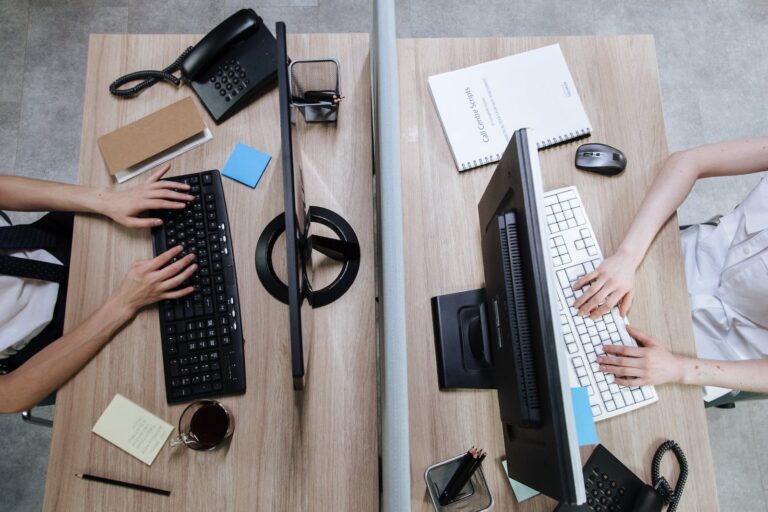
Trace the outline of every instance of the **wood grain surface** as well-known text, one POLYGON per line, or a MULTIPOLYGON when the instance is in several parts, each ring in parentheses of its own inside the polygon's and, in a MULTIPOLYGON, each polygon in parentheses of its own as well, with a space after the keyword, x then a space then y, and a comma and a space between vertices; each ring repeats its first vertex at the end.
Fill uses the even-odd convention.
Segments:
MULTIPOLYGON (((423 477, 426 467, 464 452, 472 445, 483 447, 490 453, 483 466, 496 501, 496 510, 552 511, 555 501, 541 496, 517 505, 499 462, 505 456, 496 392, 467 390, 442 392, 438 390, 430 301, 435 296, 484 286, 477 205, 496 164, 458 173, 427 87, 427 76, 559 42, 594 130, 591 137, 539 152, 545 190, 576 184, 604 253, 610 256, 621 241, 649 185, 668 154, 663 118, 654 42, 652 36, 601 36, 453 39, 403 39, 398 41, 402 180, 406 288, 412 500, 413 511, 432 511, 423 477), (607 143, 624 150, 629 162, 624 174, 611 179, 577 170, 572 163, 577 145, 589 141, 607 143)), ((666 438, 677 440, 689 457, 690 476, 678 511, 710 511, 718 508, 707 426, 700 389, 675 385, 658 386, 659 401, 654 405, 596 424, 600 440, 643 480, 650 481, 650 461, 657 446, 666 438)), ((652 334, 677 353, 695 353, 676 217, 671 218, 660 232, 639 270, 636 282, 636 299, 629 316, 631 323, 652 334)), ((581 449, 584 462, 592 449, 581 449)))
MULTIPOLYGON (((335 57, 340 61, 344 101, 337 126, 310 126, 303 144, 307 203, 335 210, 352 224, 361 243, 362 265, 354 285, 340 301, 314 311, 313 338, 305 340, 308 356, 306 390, 297 393, 292 388, 287 307, 267 294, 254 271, 254 251, 258 237, 268 222, 283 211, 280 141, 277 90, 273 90, 220 126, 215 126, 195 97, 200 113, 215 138, 173 160, 172 175, 222 168, 235 143, 245 143, 274 156, 256 190, 222 177, 231 226, 239 286, 245 342, 247 393, 221 399, 234 413, 236 428, 229 448, 213 452, 194 452, 183 447, 163 448, 150 468, 90 432, 92 427, 117 392, 175 425, 185 405, 166 405, 157 308, 146 308, 58 393, 44 506, 46 511, 179 511, 255 511, 378 510, 378 491, 374 259, 369 36, 365 34, 289 35, 288 52, 292 58, 335 57), (81 471, 172 490, 170 498, 79 480, 73 475, 81 471)), ((132 70, 161 69, 201 37, 196 35, 92 35, 90 39, 83 120, 79 181, 83 184, 115 188, 95 143, 99 136, 192 94, 191 88, 159 84, 131 100, 114 99, 107 90, 112 80, 132 70)), ((97 308, 116 287, 132 261, 153 256, 147 231, 127 230, 103 218, 78 216, 75 226, 66 326, 69 330, 97 308)), ((336 268, 317 257, 318 279, 329 280, 336 268)), ((116 188, 130 187, 148 178, 144 174, 116 188)))

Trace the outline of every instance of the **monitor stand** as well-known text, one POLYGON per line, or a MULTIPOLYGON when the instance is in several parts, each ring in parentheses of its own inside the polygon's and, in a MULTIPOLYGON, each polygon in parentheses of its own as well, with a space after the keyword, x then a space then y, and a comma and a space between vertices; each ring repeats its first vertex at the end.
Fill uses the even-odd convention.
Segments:
POLYGON ((440 389, 462 388, 485 389, 497 389, 493 370, 493 360, 488 318, 485 288, 468 291, 434 297, 431 301, 439 385, 440 389))
MULTIPOLYGON (((336 239, 317 235, 310 235, 299 242, 299 249, 309 254, 312 250, 316 250, 332 259, 343 263, 341 271, 331 284, 319 290, 310 289, 307 294, 308 303, 313 307, 320 307, 330 304, 342 296, 352 285, 359 269, 360 259, 360 249, 358 240, 353 229, 341 216, 330 210, 312 205, 308 210, 309 223, 318 223, 331 229, 340 239, 336 239)), ((272 253, 276 242, 285 229, 285 214, 280 214, 266 226, 257 243, 255 256, 257 273, 266 290, 274 297, 288 305, 288 286, 276 275, 272 260, 272 253)))

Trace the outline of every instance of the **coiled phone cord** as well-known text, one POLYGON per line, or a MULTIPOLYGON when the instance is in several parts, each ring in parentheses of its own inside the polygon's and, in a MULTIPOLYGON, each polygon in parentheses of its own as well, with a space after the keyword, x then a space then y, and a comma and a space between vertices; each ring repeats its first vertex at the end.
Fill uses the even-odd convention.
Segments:
POLYGON ((656 491, 669 506, 666 512, 675 512, 682 495, 682 492, 688 476, 688 466, 686 457, 679 445, 675 441, 669 440, 661 445, 657 450, 653 458, 652 465, 652 477, 653 487, 656 491), (674 453, 680 467, 680 472, 678 480, 674 490, 664 476, 660 476, 660 469, 661 461, 666 452, 671 449, 674 453))
POLYGON ((155 70, 147 70, 130 73, 119 78, 112 83, 109 87, 110 93, 118 97, 125 98, 130 98, 136 95, 144 89, 149 87, 161 80, 164 80, 172 83, 176 86, 180 85, 181 79, 172 74, 179 69, 181 65, 193 48, 190 46, 170 65, 165 68, 161 71, 155 70), (124 89, 120 89, 124 84, 138 80, 144 80, 131 88, 124 89))

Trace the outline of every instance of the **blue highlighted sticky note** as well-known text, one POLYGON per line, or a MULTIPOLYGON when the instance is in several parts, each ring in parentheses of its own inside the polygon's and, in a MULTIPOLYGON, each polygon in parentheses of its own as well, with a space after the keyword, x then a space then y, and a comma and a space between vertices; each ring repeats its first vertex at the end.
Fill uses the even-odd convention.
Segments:
MULTIPOLYGON (((516 498, 518 503, 520 503, 533 497, 541 493, 513 479, 508 477, 508 479, 516 498)), ((501 463, 504 469, 504 476, 508 475, 507 470, 507 461, 502 459, 501 463)))
POLYGON ((237 143, 222 171, 223 175, 228 177, 252 188, 255 188, 268 165, 271 159, 271 156, 244 144, 237 143))
POLYGON ((578 441, 579 446, 593 445, 599 442, 589 401, 588 392, 588 388, 584 387, 571 388, 572 398, 578 441))

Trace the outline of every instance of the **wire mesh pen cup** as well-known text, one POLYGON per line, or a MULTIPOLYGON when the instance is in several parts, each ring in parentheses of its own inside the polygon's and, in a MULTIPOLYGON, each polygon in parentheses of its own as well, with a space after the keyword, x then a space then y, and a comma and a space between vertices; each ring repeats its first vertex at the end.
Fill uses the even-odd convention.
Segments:
POLYGON ((339 64, 337 60, 332 58, 317 58, 311 59, 293 60, 289 66, 289 83, 292 105, 298 108, 308 123, 321 123, 336 122, 341 98, 339 64))

